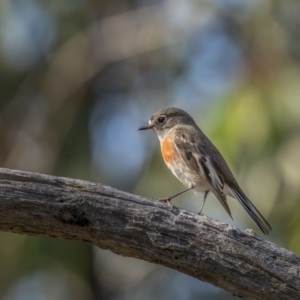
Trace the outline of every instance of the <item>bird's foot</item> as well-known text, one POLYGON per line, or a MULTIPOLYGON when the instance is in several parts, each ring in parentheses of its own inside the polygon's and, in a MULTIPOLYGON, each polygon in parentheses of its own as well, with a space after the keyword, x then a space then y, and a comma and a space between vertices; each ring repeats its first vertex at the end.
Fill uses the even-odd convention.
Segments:
POLYGON ((202 216, 203 215, 202 210, 202 208, 197 214, 197 215, 202 216))
POLYGON ((172 206, 171 202, 169 201, 171 201, 171 197, 168 197, 164 198, 160 198, 162 199, 156 198, 154 199, 161 202, 165 202, 166 203, 170 206, 172 206))

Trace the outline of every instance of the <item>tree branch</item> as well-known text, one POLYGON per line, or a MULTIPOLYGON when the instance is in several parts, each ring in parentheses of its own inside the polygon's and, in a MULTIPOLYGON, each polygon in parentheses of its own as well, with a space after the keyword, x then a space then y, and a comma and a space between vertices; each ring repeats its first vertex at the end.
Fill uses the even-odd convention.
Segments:
POLYGON ((12 170, 0 168, 0 230, 22 234, 37 235, 81 241, 109 250, 121 255, 137 258, 163 265, 223 288, 235 295, 252 299, 300 299, 300 257, 270 242, 263 240, 251 230, 242 231, 204 216, 199 216, 154 200, 126 193, 104 185, 77 180, 12 170))

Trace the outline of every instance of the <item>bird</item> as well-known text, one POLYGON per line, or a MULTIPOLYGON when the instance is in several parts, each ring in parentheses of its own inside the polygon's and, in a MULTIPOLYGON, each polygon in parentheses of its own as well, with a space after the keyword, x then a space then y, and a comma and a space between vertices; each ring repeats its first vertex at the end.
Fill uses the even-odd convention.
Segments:
POLYGON ((179 181, 187 188, 180 192, 161 200, 166 201, 170 203, 171 199, 190 190, 204 193, 203 201, 198 214, 201 215, 207 196, 211 192, 216 197, 229 216, 233 220, 231 212, 227 202, 227 196, 234 198, 240 203, 250 217, 257 225, 264 235, 268 235, 272 230, 271 226, 255 206, 249 199, 240 187, 225 160, 220 152, 198 126, 194 120, 188 113, 181 109, 173 107, 167 107, 159 110, 152 115, 147 123, 137 130, 148 130, 152 129, 156 134, 160 142, 160 146, 163 159, 167 166, 179 181))

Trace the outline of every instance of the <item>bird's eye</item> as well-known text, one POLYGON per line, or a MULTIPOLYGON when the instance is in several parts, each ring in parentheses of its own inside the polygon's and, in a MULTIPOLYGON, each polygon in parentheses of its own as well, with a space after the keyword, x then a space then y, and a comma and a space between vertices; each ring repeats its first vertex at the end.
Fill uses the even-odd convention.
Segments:
POLYGON ((166 117, 162 116, 158 118, 157 121, 160 125, 161 124, 165 123, 166 119, 166 117))

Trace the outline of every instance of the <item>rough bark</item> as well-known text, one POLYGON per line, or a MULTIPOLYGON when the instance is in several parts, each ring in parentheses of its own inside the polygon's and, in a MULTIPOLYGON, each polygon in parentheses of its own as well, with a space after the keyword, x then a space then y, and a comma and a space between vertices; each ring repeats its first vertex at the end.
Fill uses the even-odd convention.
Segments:
POLYGON ((169 267, 220 287, 236 295, 251 299, 300 299, 300 257, 276 245, 261 238, 251 230, 242 231, 232 226, 218 222, 206 216, 199 216, 154 200, 123 192, 104 185, 78 180, 5 169, 0 169, 0 230, 31 235, 39 235, 85 242, 124 256, 134 257, 169 267))

